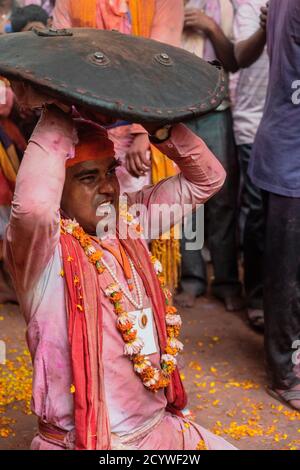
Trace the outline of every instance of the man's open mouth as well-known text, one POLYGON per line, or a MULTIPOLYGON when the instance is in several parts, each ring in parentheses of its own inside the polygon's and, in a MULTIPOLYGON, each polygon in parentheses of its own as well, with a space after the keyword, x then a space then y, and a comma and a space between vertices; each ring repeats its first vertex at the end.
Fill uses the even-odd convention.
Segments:
POLYGON ((104 201, 98 205, 98 209, 100 207, 107 207, 113 205, 113 201, 111 200, 107 200, 105 201, 104 201))
POLYGON ((98 217, 102 217, 109 216, 111 215, 114 209, 114 201, 112 200, 105 200, 98 204, 96 214, 98 217))

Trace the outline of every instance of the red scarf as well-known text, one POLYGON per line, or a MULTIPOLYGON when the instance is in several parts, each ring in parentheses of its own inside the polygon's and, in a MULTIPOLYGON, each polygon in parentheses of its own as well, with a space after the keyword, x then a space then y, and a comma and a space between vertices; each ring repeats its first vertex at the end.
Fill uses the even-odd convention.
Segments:
MULTIPOLYGON (((75 388, 74 399, 74 413, 76 436, 76 450, 105 450, 110 449, 110 431, 108 413, 105 401, 103 383, 102 342, 102 313, 99 289, 97 285, 97 278, 98 274, 94 266, 87 262, 86 256, 81 246, 71 235, 61 234, 61 241, 64 271, 64 275, 66 282, 66 297, 73 378, 75 388)), ((166 346, 167 336, 165 318, 165 298, 155 272, 146 247, 142 241, 129 239, 125 240, 119 240, 133 262, 136 269, 143 282, 146 292, 152 303, 160 348, 162 352, 166 346)), ((166 389, 166 395, 168 402, 168 411, 181 416, 180 412, 186 405, 186 394, 177 369, 172 375, 170 386, 166 389)))

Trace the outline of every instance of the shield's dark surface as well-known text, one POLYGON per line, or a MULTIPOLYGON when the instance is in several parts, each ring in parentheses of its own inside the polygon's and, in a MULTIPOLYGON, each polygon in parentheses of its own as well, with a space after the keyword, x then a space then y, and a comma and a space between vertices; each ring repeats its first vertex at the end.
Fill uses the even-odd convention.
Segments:
POLYGON ((4 35, 0 37, 0 73, 6 77, 28 81, 37 89, 70 103, 86 105, 96 110, 118 118, 138 122, 162 121, 171 123, 192 118, 205 113, 217 107, 224 97, 226 80, 222 71, 189 53, 177 48, 154 41, 121 34, 117 32, 88 29, 68 29, 71 34, 62 35, 54 33, 39 35, 34 32, 30 32, 4 35))

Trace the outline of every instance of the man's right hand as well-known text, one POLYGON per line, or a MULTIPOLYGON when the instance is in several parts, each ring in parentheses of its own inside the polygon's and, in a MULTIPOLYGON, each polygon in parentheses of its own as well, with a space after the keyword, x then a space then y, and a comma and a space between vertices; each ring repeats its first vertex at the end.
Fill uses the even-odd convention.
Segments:
POLYGON ((73 148, 72 146, 77 144, 78 140, 74 119, 73 120, 71 112, 67 113, 60 107, 55 104, 48 104, 43 107, 40 118, 32 134, 31 139, 37 139, 40 143, 41 146, 52 140, 52 135, 64 136, 63 142, 67 142, 69 137, 71 140, 71 150, 70 155, 73 155, 73 148))

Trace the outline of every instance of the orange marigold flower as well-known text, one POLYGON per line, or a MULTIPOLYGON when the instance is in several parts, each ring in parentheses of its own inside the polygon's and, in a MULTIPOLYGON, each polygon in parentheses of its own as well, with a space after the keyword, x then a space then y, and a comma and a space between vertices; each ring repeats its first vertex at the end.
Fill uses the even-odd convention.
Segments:
POLYGON ((81 227, 78 227, 74 228, 73 232, 73 236, 77 239, 79 240, 82 236, 82 235, 86 235, 85 234, 82 228, 81 227))
POLYGON ((172 325, 174 326, 167 326, 167 332, 169 337, 173 337, 178 338, 180 334, 180 326, 176 325, 172 325))
POLYGON ((118 305, 120 306, 115 306, 115 308, 114 309, 116 314, 119 315, 125 312, 125 311, 122 305, 118 305))
POLYGON ((175 371, 176 367, 174 363, 169 361, 166 363, 165 363, 163 367, 164 371, 165 372, 170 375, 171 374, 175 371))
POLYGON ((146 355, 142 355, 138 354, 136 355, 132 358, 132 362, 135 364, 140 365, 144 364, 147 359, 149 362, 149 359, 144 356, 146 355))
POLYGON ((166 309, 166 313, 169 314, 175 314, 177 312, 177 308, 173 306, 167 306, 166 309))
POLYGON ((92 264, 93 262, 94 264, 98 261, 100 261, 103 255, 101 251, 99 250, 97 251, 91 255, 90 256, 89 258, 92 264))
POLYGON ((169 346, 168 345, 165 349, 165 353, 168 354, 175 356, 178 352, 178 349, 176 348, 172 348, 169 346))
POLYGON ((135 363, 141 363, 145 360, 144 359, 145 356, 139 354, 135 355, 132 359, 132 362, 135 363))
POLYGON ((122 300, 123 294, 120 292, 116 292, 111 295, 113 296, 111 296, 114 302, 118 302, 122 300))
POLYGON ((160 275, 159 277, 158 275, 158 279, 162 286, 165 286, 165 280, 164 276, 160 275))
POLYGON ((85 235, 80 239, 80 242, 83 248, 86 248, 91 245, 91 241, 89 236, 85 235))
POLYGON ((169 379, 161 374, 160 378, 157 383, 151 386, 150 389, 151 391, 155 393, 161 389, 166 387, 169 385, 170 381, 169 379))
POLYGON ((132 322, 128 320, 125 324, 118 324, 117 327, 119 331, 124 332, 131 330, 132 326, 133 328, 133 324, 132 322))
POLYGON ((137 333, 137 331, 135 330, 132 331, 124 332, 122 335, 125 342, 130 342, 136 339, 137 333))
POLYGON ((151 367, 146 367, 141 373, 141 377, 144 382, 146 382, 154 378, 155 370, 151 367))

